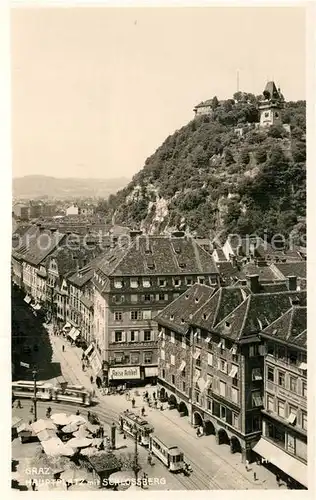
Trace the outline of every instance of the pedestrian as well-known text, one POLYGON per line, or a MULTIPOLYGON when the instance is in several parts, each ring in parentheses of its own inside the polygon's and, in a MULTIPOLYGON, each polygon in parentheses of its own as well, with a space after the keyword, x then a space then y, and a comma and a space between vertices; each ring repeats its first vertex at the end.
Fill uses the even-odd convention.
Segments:
POLYGON ((148 399, 148 391, 146 391, 145 394, 145 399, 148 399))
POLYGON ((63 344, 62 348, 62 352, 66 351, 65 350, 65 346, 63 344))
POLYGON ((257 480, 257 476, 255 471, 253 474, 254 480, 255 482, 257 480))
POLYGON ((80 413, 79 408, 76 413, 77 416, 81 414, 80 413))
POLYGON ((88 420, 90 420, 91 416, 91 414, 89 410, 87 416, 88 420))
POLYGON ((204 430, 203 426, 200 426, 199 431, 200 429, 200 436, 203 436, 204 434, 204 430))
POLYGON ((101 430, 102 428, 102 438, 104 438, 104 428, 102 425, 101 430))
POLYGON ((147 461, 150 466, 152 463, 152 455, 151 451, 149 451, 147 461))
POLYGON ((34 492, 36 489, 36 484, 32 478, 31 483, 31 487, 34 492))
POLYGON ((141 413, 144 418, 145 413, 145 409, 146 408, 142 407, 141 412, 141 413))
POLYGON ((93 384, 93 377, 91 374, 90 379, 90 383, 93 384))
POLYGON ((30 413, 33 414, 34 410, 33 405, 31 405, 30 409, 30 413))
POLYGON ((85 366, 82 362, 82 371, 86 370, 85 369, 85 366))
POLYGON ((132 402, 132 408, 135 408, 135 400, 133 397, 132 402))
POLYGON ((280 486, 280 478, 278 474, 276 476, 276 481, 278 486, 280 486))
POLYGON ((156 394, 157 393, 153 392, 153 399, 156 400, 156 394))
POLYGON ((127 439, 126 434, 124 431, 123 435, 123 439, 127 439))
POLYGON ((157 403, 158 405, 157 400, 156 401, 155 399, 154 404, 155 409, 157 409, 157 403))
POLYGON ((160 410, 163 411, 163 404, 160 405, 160 410))
POLYGON ((22 408, 21 401, 19 400, 17 400, 17 408, 22 408))
POLYGON ((196 432, 196 436, 199 437, 200 436, 200 432, 199 427, 197 427, 196 432))
POLYGON ((246 471, 250 470, 249 469, 249 462, 250 461, 246 460, 245 465, 246 471))

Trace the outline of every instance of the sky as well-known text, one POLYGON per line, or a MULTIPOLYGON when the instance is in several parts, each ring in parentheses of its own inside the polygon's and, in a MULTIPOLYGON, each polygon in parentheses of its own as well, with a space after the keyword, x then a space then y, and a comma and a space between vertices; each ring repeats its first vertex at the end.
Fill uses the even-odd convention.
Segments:
POLYGON ((154 153, 166 137, 190 121, 194 117, 193 109, 196 104, 215 95, 220 99, 231 98, 237 87, 237 70, 240 90, 261 94, 268 79, 273 79, 287 100, 305 99, 305 14, 304 7, 282 7, 130 8, 118 9, 102 7, 74 8, 14 8, 11 13, 12 151, 14 177, 29 175, 48 175, 58 177, 103 178, 131 177, 143 167, 147 157, 154 153))

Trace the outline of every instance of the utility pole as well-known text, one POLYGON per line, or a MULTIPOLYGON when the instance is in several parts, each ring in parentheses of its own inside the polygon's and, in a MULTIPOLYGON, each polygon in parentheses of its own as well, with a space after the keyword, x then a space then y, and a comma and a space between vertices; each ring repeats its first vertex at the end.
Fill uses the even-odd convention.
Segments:
POLYGON ((135 476, 136 482, 137 485, 138 475, 140 468, 138 460, 138 431, 136 425, 134 428, 135 442, 134 461, 133 468, 135 476))
POLYGON ((37 392, 37 384, 36 386, 37 378, 37 371, 35 368, 32 373, 33 374, 34 386, 34 420, 36 423, 37 419, 37 400, 36 396, 37 392))

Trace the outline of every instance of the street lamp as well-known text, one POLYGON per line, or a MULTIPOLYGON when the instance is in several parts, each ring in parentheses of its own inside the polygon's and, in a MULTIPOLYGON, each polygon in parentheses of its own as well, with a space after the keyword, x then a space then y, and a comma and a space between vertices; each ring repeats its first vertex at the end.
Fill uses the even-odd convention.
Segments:
POLYGON ((37 373, 38 373, 36 369, 35 369, 32 371, 34 383, 34 420, 36 423, 37 419, 37 397, 36 399, 37 387, 36 383, 37 381, 37 373))
POLYGON ((134 430, 135 442, 134 460, 133 463, 133 470, 135 475, 136 483, 137 485, 138 475, 139 471, 140 473, 141 467, 139 466, 138 457, 138 431, 136 425, 135 425, 133 429, 134 430))

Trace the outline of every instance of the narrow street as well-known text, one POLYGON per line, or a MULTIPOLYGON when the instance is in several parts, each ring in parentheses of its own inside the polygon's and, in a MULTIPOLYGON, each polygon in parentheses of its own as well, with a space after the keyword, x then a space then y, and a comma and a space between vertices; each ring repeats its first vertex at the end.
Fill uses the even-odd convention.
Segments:
MULTIPOLYGON (((234 489, 238 490, 249 489, 279 489, 276 483, 275 476, 265 468, 252 463, 247 472, 241 461, 240 453, 231 454, 228 445, 216 445, 214 436, 204 436, 200 438, 196 437, 195 431, 186 417, 181 418, 176 410, 166 410, 162 411, 150 408, 146 405, 146 419, 155 426, 155 433, 163 440, 171 440, 183 450, 186 458, 191 464, 194 472, 189 479, 195 484, 194 489, 234 489), (256 481, 253 477, 256 472, 256 481)), ((110 418, 115 418, 119 413, 127 408, 131 408, 131 403, 126 401, 125 395, 103 395, 97 390, 95 385, 90 383, 90 376, 92 372, 88 369, 84 372, 82 371, 81 360, 82 350, 69 344, 64 338, 50 334, 53 351, 53 362, 59 362, 63 375, 68 382, 83 385, 88 388, 93 388, 96 392, 96 398, 99 402, 95 410, 103 412, 110 418), (66 347, 62 352, 62 345, 66 347)), ((136 405, 135 410, 140 412, 144 404, 142 398, 143 388, 140 388, 139 397, 135 395, 136 405)), ((152 392, 154 388, 147 389, 152 392)))

